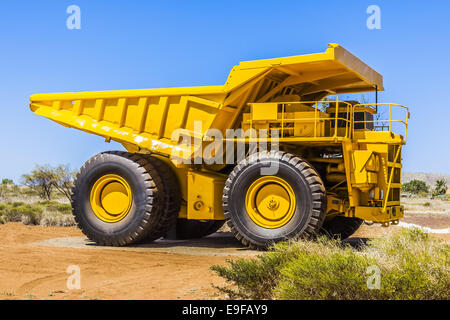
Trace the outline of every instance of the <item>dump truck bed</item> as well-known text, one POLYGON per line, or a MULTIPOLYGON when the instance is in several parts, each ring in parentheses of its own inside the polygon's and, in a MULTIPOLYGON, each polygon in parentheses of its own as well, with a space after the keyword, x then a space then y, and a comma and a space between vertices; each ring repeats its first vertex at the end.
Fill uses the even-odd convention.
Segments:
MULTIPOLYGON (((48 118, 65 126, 74 128, 120 142, 130 151, 146 150, 170 155, 177 142, 171 139, 173 132, 179 128, 187 134, 201 136, 210 128, 222 130, 235 127, 239 116, 249 102, 266 102, 283 95, 296 96, 303 101, 319 100, 328 95, 379 90, 383 90, 382 76, 356 57, 339 45, 331 44, 325 52, 321 53, 290 57, 242 62, 232 69, 225 84, 220 86, 105 91, 70 93, 38 94, 31 96, 30 108, 34 113, 48 118), (201 129, 195 125, 195 121, 201 121, 201 129)), ((190 155, 196 150, 186 149, 190 155)))

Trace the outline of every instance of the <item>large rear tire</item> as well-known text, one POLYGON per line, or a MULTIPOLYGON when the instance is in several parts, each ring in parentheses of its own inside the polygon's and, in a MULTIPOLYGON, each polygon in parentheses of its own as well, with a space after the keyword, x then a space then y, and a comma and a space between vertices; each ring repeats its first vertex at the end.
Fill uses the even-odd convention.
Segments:
POLYGON ((223 204, 224 212, 228 224, 236 238, 246 246, 253 248, 264 249, 272 244, 280 241, 298 238, 311 238, 319 231, 325 218, 326 206, 326 197, 324 184, 316 170, 304 160, 289 153, 269 151, 254 154, 240 162, 230 174, 225 184, 223 196, 223 204), (273 167, 278 166, 277 172, 270 175, 262 175, 262 170, 273 167))
POLYGON ((149 238, 154 239, 166 233, 169 226, 163 221, 167 221, 165 205, 168 201, 165 196, 163 179, 154 162, 142 155, 117 151, 100 153, 87 161, 80 170, 75 180, 72 192, 72 204, 74 217, 79 227, 88 238, 100 245, 113 246, 122 246, 137 243, 149 238))
POLYGON ((161 231, 148 234, 147 240, 155 240, 166 235, 168 231, 172 227, 177 223, 177 218, 180 210, 181 202, 181 193, 179 181, 173 169, 169 164, 154 156, 146 156, 146 159, 155 167, 162 179, 162 192, 164 198, 162 204, 163 215, 161 217, 159 221, 159 226, 157 229, 161 231))

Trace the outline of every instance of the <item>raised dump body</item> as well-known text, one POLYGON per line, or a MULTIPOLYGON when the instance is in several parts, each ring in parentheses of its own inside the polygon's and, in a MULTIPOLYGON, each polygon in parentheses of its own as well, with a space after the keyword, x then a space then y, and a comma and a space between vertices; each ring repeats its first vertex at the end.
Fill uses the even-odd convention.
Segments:
POLYGON ((166 235, 169 229, 176 225, 176 235, 181 238, 200 237, 214 232, 227 220, 233 232, 242 243, 254 247, 265 247, 271 243, 300 236, 308 237, 320 232, 343 238, 348 237, 366 220, 384 224, 397 223, 404 213, 400 202, 401 148, 405 141, 409 113, 407 108, 396 104, 361 104, 357 101, 340 101, 338 94, 382 91, 383 85, 382 76, 339 45, 331 44, 326 52, 292 57, 242 62, 232 69, 225 84, 221 86, 46 94, 35 94, 30 99, 31 111, 68 127, 79 129, 123 144, 128 152, 107 152, 95 156, 82 167, 76 180, 72 199, 74 215, 83 231, 94 241, 107 245, 123 245, 166 235), (227 162, 208 162, 222 150, 214 149, 208 156, 201 151, 218 143, 228 148, 219 156, 227 162), (397 109, 404 112, 404 119, 396 121, 397 109), (221 140, 208 129, 216 129, 225 139, 221 140), (239 143, 244 143, 245 151, 239 159, 239 143), (260 144, 255 154, 250 146, 255 142, 260 144), (227 129, 234 129, 233 135, 228 135, 227 129), (264 172, 273 167, 277 172, 264 172), (331 95, 337 96, 334 100, 327 99, 331 95))
POLYGON ((133 90, 48 94, 38 94, 31 96, 31 110, 38 115, 44 116, 66 126, 92 133, 120 142, 130 151, 146 150, 170 155, 173 147, 179 142, 171 140, 172 134, 179 129, 184 129, 188 135, 202 135, 210 128, 223 130, 240 126, 239 118, 244 108, 251 102, 264 102, 283 99, 294 99, 300 101, 317 101, 330 94, 373 91, 377 88, 383 91, 382 78, 379 74, 343 48, 333 44, 323 53, 283 58, 243 62, 232 69, 224 86, 133 90), (194 132, 194 121, 201 121, 202 132, 194 132))

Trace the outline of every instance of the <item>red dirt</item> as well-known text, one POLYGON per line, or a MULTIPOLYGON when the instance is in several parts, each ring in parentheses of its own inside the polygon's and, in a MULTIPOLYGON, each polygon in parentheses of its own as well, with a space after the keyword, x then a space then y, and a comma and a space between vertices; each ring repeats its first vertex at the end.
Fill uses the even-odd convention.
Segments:
POLYGON ((185 255, 156 252, 138 252, 115 250, 93 250, 37 246, 29 245, 29 243, 58 237, 83 236, 77 228, 26 226, 20 223, 9 223, 0 227, 0 299, 213 299, 218 297, 217 291, 210 284, 221 285, 225 282, 208 268, 214 264, 224 264, 227 257, 185 255), (81 290, 68 290, 65 283, 70 275, 66 273, 68 265, 78 265, 81 271, 81 290))

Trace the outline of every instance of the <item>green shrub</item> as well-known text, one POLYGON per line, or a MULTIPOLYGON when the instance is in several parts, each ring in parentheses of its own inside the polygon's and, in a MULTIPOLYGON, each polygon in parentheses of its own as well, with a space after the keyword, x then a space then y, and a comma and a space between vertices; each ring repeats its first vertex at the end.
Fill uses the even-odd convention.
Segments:
POLYGON ((59 226, 71 226, 75 225, 75 221, 71 213, 71 204, 64 204, 54 201, 42 201, 37 203, 27 204, 19 201, 4 204, 0 204, 0 224, 11 222, 21 222, 28 225, 59 226))
POLYGON ((63 214, 72 214, 72 208, 71 204, 60 204, 55 207, 56 211, 57 211, 63 214))
POLYGON ((4 185, 10 185, 14 184, 13 181, 14 180, 4 178, 4 179, 1 180, 1 184, 4 185))
POLYGON ((229 294, 231 298, 258 299, 270 299, 272 292, 279 277, 279 271, 281 266, 286 263, 286 259, 292 259, 295 255, 290 251, 288 245, 282 250, 274 250, 258 257, 258 260, 250 259, 241 259, 234 261, 228 259, 229 267, 213 266, 210 268, 215 271, 221 276, 234 283, 238 286, 239 290, 237 291, 222 289, 221 290, 229 294))
POLYGON ((1 223, 14 222, 22 222, 26 224, 39 224, 43 210, 40 206, 35 205, 31 204, 26 204, 22 202, 12 202, 14 203, 6 204, 2 205, 1 210, 0 221, 1 223))
POLYGON ((271 299, 275 288, 277 286, 282 268, 291 261, 296 259, 306 253, 310 253, 322 251, 328 253, 341 245, 337 240, 331 240, 324 238, 320 238, 315 242, 308 242, 304 241, 280 243, 271 248, 271 250, 262 255, 258 256, 257 259, 248 259, 228 260, 228 266, 221 266, 215 265, 210 268, 218 274, 237 286, 237 290, 228 290, 224 288, 219 289, 229 294, 232 298, 255 299, 271 299))
POLYGON ((57 212, 64 214, 70 214, 72 213, 72 209, 71 204, 61 203, 60 203, 56 201, 47 200, 37 202, 48 210, 46 211, 57 212))
POLYGON ((218 288, 229 294, 231 298, 258 299, 414 299, 450 299, 450 283, 449 245, 439 240, 434 239, 418 229, 405 229, 401 233, 370 241, 367 246, 357 250, 333 240, 322 238, 316 241, 299 241, 275 245, 272 250, 254 259, 241 259, 234 261, 229 261, 227 266, 213 266, 212 269, 232 284, 232 288, 218 288), (370 274, 369 267, 379 268, 381 279, 379 289, 371 289, 367 284, 370 274))
POLYGON ((365 289, 367 285, 365 281, 367 268, 375 263, 372 259, 358 254, 351 249, 347 248, 328 255, 312 255, 304 253, 283 267, 281 274, 281 279, 275 291, 275 297, 282 299, 328 299, 353 299, 355 291, 360 294, 360 298, 365 299, 370 298, 365 289))

